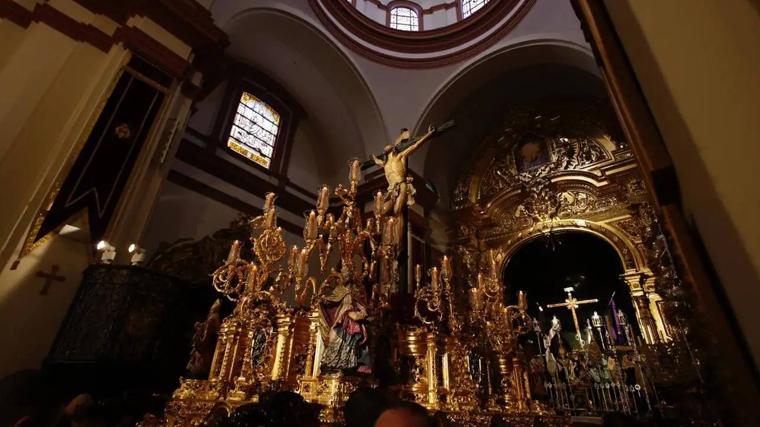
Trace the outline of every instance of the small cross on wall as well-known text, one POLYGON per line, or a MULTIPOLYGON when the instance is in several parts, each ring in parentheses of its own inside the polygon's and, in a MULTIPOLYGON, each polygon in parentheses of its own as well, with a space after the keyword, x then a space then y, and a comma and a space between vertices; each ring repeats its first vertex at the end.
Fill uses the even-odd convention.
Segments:
POLYGON ((54 282, 62 282, 67 279, 63 276, 56 275, 61 268, 57 265, 52 265, 50 274, 43 271, 38 271, 36 274, 37 277, 46 279, 44 284, 39 294, 43 296, 48 294, 49 289, 54 282))

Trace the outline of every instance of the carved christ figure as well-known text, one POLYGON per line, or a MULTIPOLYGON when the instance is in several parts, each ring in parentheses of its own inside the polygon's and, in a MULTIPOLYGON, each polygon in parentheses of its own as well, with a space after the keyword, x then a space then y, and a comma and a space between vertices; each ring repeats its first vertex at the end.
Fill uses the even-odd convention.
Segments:
POLYGON ((373 153, 372 158, 373 162, 384 169, 384 174, 388 184, 388 190, 386 194, 386 202, 383 209, 386 213, 392 206, 394 214, 398 215, 404 204, 409 203, 410 205, 414 203, 413 196, 415 191, 411 183, 411 178, 407 177, 407 158, 433 136, 453 126, 453 122, 449 121, 437 128, 433 124, 429 126, 427 132, 417 139, 410 142, 410 133, 408 129, 403 129, 392 145, 387 145, 380 159, 373 153))

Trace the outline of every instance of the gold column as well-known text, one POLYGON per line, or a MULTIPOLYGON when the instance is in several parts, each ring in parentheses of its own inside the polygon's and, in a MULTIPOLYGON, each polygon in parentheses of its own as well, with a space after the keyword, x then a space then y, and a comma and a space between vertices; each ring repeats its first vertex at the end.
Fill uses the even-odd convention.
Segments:
POLYGON ((649 304, 649 300, 647 297, 644 286, 645 280, 651 276, 643 272, 636 271, 622 274, 622 276, 629 288, 632 300, 633 300, 637 318, 644 341, 648 344, 653 344, 659 342, 659 336, 657 333, 658 328, 650 311, 649 304))
POLYGON ((426 337, 427 350, 426 355, 426 376, 428 384, 428 398, 426 407, 431 410, 438 409, 439 400, 438 397, 438 380, 437 357, 437 333, 431 330, 427 332, 426 337))
POLYGON ((654 276, 648 276, 644 282, 643 288, 648 301, 649 309, 657 329, 660 341, 670 341, 671 339, 665 319, 660 309, 659 302, 663 300, 660 295, 656 292, 654 287, 656 279, 654 276))
POLYGON ((289 369, 291 356, 290 351, 292 343, 292 335, 294 322, 292 315, 280 313, 276 317, 276 321, 277 338, 275 350, 275 355, 271 377, 274 382, 285 378, 289 369))

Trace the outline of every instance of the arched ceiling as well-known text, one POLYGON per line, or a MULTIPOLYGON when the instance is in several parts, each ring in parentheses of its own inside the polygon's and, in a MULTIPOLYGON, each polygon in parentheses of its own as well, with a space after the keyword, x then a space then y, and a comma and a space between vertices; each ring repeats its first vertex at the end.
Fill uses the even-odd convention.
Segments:
MULTIPOLYGON (((383 122, 372 95, 361 75, 337 47, 316 28, 307 21, 281 8, 252 7, 232 14, 222 27, 230 37, 230 45, 227 52, 229 56, 252 65, 281 83, 297 100, 305 110, 314 133, 313 151, 316 155, 314 160, 320 177, 327 182, 333 182, 335 177, 344 175, 344 165, 347 159, 353 157, 366 158, 365 147, 382 145, 386 139, 383 122)), ((298 154, 295 146, 293 156, 298 154)))
POLYGON ((416 127, 418 131, 427 127, 428 123, 440 123, 453 118, 457 126, 427 145, 410 163, 410 167, 422 172, 436 187, 441 198, 441 206, 448 206, 449 195, 458 177, 481 142, 487 137, 499 131, 507 110, 515 106, 573 99, 602 99, 606 97, 606 91, 590 55, 576 46, 551 43, 532 43, 524 46, 512 47, 496 53, 466 69, 445 85, 433 98, 416 127))
MULTIPOLYGON (((569 2, 537 2, 509 35, 480 54, 466 61, 429 69, 404 69, 373 62, 343 46, 322 24, 307 1, 257 0, 217 0, 212 10, 215 21, 230 37, 228 54, 259 69, 282 84, 300 103, 309 117, 309 159, 300 165, 316 164, 320 180, 330 183, 343 181, 346 161, 352 157, 367 158, 369 154, 381 151, 401 127, 416 127, 417 131, 424 130, 428 123, 439 123, 451 118, 458 120, 458 127, 423 149, 410 159, 410 167, 433 181, 444 196, 462 158, 476 142, 494 128, 489 128, 508 105, 522 99, 536 99, 566 93, 601 94, 601 83, 594 76, 598 71, 569 2)), ((294 153, 301 151, 294 145, 294 153)))

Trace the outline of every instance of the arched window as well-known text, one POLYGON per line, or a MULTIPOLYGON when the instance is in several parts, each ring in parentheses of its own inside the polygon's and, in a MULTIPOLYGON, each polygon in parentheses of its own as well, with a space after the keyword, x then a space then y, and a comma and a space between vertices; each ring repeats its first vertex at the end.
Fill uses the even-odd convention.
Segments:
POLYGON ((390 11, 390 17, 389 26, 395 29, 405 31, 419 31, 420 27, 420 16, 417 10, 410 7, 402 6, 395 6, 390 11))
POLYGON ((265 168, 269 168, 271 163, 280 126, 280 114, 272 107, 247 91, 243 91, 239 100, 228 139, 227 146, 232 150, 246 157, 265 168))
POLYGON ((489 1, 487 0, 461 0, 462 14, 462 18, 466 18, 480 9, 489 1))

